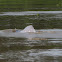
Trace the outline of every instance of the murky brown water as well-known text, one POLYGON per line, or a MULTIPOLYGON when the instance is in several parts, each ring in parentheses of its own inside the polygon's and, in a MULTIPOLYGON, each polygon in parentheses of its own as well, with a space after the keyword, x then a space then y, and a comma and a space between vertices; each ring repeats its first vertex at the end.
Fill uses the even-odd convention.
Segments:
MULTIPOLYGON (((37 33, 36 36, 32 36, 34 34, 33 33, 27 36, 25 33, 25 37, 22 33, 20 38, 20 35, 18 38, 16 34, 16 37, 12 36, 14 37, 1 37, 0 35, 0 62, 62 62, 62 39, 60 35, 60 38, 58 34, 56 37, 54 36, 51 37, 50 35, 50 38, 45 35, 43 35, 47 37, 45 38, 46 37, 42 37, 42 33, 40 34, 37 33), (30 35, 32 35, 30 36, 32 37, 29 37, 30 35)), ((15 13, 15 16, 12 12, 10 16, 8 15, 11 13, 5 13, 0 15, 0 30, 5 29, 9 29, 7 28, 11 29, 16 27, 18 29, 24 29, 24 27, 26 27, 28 25, 33 25, 36 30, 47 31, 47 30, 50 31, 52 28, 53 32, 55 29, 56 31, 59 30, 59 34, 60 33, 62 34, 60 31, 62 31, 62 12, 58 11, 60 12, 30 12, 26 13, 28 12, 24 13, 26 12, 15 13), (48 30, 49 28, 50 30, 48 30)))

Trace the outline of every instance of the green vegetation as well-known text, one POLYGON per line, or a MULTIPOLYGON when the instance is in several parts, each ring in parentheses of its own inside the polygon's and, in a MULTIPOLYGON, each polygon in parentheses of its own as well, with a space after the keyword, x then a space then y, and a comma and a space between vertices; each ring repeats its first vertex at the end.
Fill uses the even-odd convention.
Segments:
POLYGON ((62 10, 61 7, 62 7, 62 3, 61 5, 62 1, 60 0, 0 0, 0 12, 7 11, 26 11, 30 10, 28 11, 33 10, 38 10, 36 11, 41 10, 62 10))

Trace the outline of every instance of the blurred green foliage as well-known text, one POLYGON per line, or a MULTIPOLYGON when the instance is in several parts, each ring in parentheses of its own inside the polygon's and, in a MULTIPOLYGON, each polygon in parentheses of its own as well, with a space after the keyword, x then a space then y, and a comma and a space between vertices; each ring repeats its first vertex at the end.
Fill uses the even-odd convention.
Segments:
POLYGON ((39 9, 39 11, 48 10, 46 11, 51 10, 62 10, 61 6, 62 8, 62 1, 60 0, 0 0, 0 12, 7 11, 5 12, 10 11, 32 11, 30 10, 36 11, 34 10, 38 11, 39 9))

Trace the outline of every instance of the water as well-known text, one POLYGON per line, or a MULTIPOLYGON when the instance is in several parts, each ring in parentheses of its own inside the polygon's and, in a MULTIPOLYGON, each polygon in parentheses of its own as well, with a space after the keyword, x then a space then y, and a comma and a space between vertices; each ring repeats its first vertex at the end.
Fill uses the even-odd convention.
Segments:
POLYGON ((22 15, 20 16, 27 15, 31 15, 44 14, 57 14, 62 13, 62 11, 24 11, 20 12, 2 12, 2 14, 0 14, 0 16, 7 15, 20 15, 18 16, 22 15))
POLYGON ((21 34, 21 35, 17 33, 19 35, 14 35, 16 36, 12 35, 15 33, 10 33, 10 37, 6 36, 9 34, 7 33, 5 33, 5 36, 1 36, 0 34, 0 62, 62 62, 62 36, 61 38, 62 34, 62 11, 27 11, 23 12, 4 12, 1 14, 0 15, 0 31, 4 29, 13 29, 15 28, 23 30, 27 25, 33 25, 36 30, 39 31, 39 30, 43 33, 37 33, 33 34, 35 33, 32 33, 28 34, 30 33, 21 34), (58 35, 57 33, 58 31, 58 35), (57 36, 54 36, 55 35, 57 36))

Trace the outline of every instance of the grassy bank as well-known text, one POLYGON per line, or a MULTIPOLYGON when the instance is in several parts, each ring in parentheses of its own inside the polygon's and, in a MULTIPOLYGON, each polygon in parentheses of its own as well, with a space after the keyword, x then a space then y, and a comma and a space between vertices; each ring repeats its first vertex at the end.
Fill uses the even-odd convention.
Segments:
POLYGON ((1 12, 5 11, 3 12, 8 11, 24 11, 37 10, 35 11, 41 10, 39 11, 48 10, 62 10, 61 6, 62 7, 61 1, 62 2, 61 0, 0 0, 0 12, 1 12))

